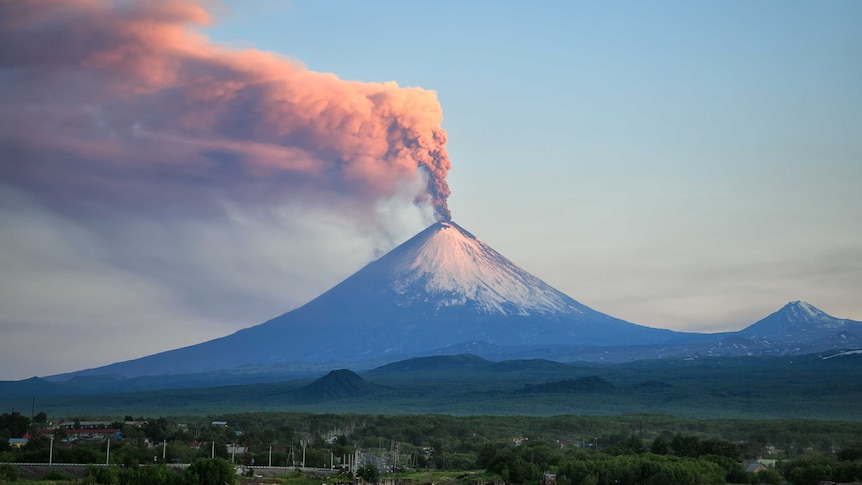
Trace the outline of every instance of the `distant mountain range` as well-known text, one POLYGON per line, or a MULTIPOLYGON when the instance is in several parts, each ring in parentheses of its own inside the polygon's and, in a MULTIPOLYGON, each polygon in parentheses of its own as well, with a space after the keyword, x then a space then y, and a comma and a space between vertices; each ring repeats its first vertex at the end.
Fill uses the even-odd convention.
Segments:
POLYGON ((80 389, 132 389, 178 388, 237 382, 275 382, 289 376, 318 376, 338 367, 362 370, 419 356, 471 354, 490 360, 543 359, 561 362, 620 362, 677 357, 757 355, 798 355, 835 349, 862 348, 862 322, 835 318, 804 302, 790 302, 783 308, 739 332, 715 334, 684 333, 633 324, 591 309, 523 270, 454 222, 436 223, 303 306, 271 320, 218 339, 125 362, 50 377, 46 379, 80 389))
POLYGON ((13 382, 0 382, 0 405, 5 409, 36 409, 52 416, 75 415, 216 415, 262 411, 371 414, 407 413, 556 415, 565 414, 659 414, 704 418, 777 418, 862 419, 862 385, 862 351, 856 350, 818 355, 767 357, 691 357, 641 361, 618 364, 587 363, 567 364, 539 359, 492 361, 470 354, 419 357, 391 363, 364 372, 338 368, 314 379, 289 379, 277 382, 210 383, 210 387, 197 386, 186 388, 120 392, 117 387, 86 389, 36 378, 13 382))

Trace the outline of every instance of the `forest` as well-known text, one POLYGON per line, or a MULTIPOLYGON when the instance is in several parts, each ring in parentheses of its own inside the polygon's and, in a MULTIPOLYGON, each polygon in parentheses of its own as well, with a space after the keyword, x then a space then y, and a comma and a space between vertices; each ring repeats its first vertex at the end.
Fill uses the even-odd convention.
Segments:
POLYGON ((764 358, 750 357, 661 360, 612 365, 577 363, 570 364, 541 360, 519 360, 492 362, 468 354, 411 359, 360 372, 342 368, 294 379, 280 374, 260 375, 245 372, 234 375, 217 375, 217 386, 210 376, 173 376, 177 381, 143 378, 118 381, 111 376, 94 376, 63 384, 35 379, 19 382, 0 382, 0 410, 31 409, 34 398, 37 410, 56 415, 203 415, 240 412, 285 411, 313 413, 418 414, 542 416, 573 415, 622 415, 657 414, 696 419, 734 419, 767 420, 784 418, 862 421, 862 354, 827 360, 817 355, 764 358))
POLYGON ((862 480, 862 423, 813 420, 697 420, 658 415, 602 416, 565 415, 544 417, 492 416, 323 414, 259 412, 204 416, 116 417, 104 421, 104 426, 118 430, 121 437, 113 440, 69 439, 69 433, 52 422, 83 423, 99 417, 76 416, 53 419, 43 413, 32 418, 13 412, 0 414, 0 482, 22 478, 14 463, 87 463, 112 465, 88 468, 83 476, 53 476, 62 483, 136 484, 140 483, 178 485, 205 483, 223 467, 241 466, 251 476, 256 468, 282 467, 271 483, 315 483, 352 480, 354 475, 372 482, 383 477, 399 478, 410 484, 424 482, 547 484, 551 476, 556 484, 690 484, 757 483, 807 485, 825 480, 848 483, 862 480), (293 471, 304 466, 332 470, 331 476, 312 479, 293 471), (9 446, 8 437, 31 435, 22 447, 9 446), (193 464, 180 474, 165 467, 176 463, 193 464), (443 473, 449 479, 430 478, 422 473, 443 473))

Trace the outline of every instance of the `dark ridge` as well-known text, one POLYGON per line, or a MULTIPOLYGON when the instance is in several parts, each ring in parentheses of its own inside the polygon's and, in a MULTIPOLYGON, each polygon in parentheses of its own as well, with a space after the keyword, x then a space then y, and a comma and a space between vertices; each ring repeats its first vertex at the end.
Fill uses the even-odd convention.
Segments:
POLYGON ((542 370, 567 370, 572 368, 569 365, 562 363, 545 359, 517 359, 513 360, 508 360, 495 363, 491 366, 491 370, 498 372, 512 372, 519 371, 542 370))
POLYGON ((73 395, 81 394, 82 391, 66 385, 49 382, 38 377, 33 377, 28 379, 17 381, 0 381, 0 398, 4 399, 37 396, 50 396, 73 395))
POLYGON ((105 389, 114 387, 126 380, 126 378, 118 374, 100 374, 96 375, 83 375, 75 376, 64 383, 67 385, 83 389, 105 389))
POLYGON ((609 393, 615 391, 617 388, 602 378, 597 376, 589 376, 582 378, 548 382, 539 384, 528 384, 516 392, 521 393, 609 393))
POLYGON ((492 362, 477 356, 470 354, 459 354, 461 355, 419 357, 392 363, 370 370, 365 374, 370 376, 394 373, 417 372, 430 371, 453 370, 457 371, 462 370, 486 369, 494 365, 492 362))
POLYGON ((364 396, 373 392, 372 386, 354 372, 346 369, 342 369, 332 371, 325 376, 311 383, 300 390, 300 394, 303 398, 314 401, 328 401, 340 399, 364 396))
POLYGON ((647 381, 636 383, 628 388, 635 391, 646 392, 657 392, 664 391, 672 389, 673 386, 665 382, 652 380, 653 381, 647 381))

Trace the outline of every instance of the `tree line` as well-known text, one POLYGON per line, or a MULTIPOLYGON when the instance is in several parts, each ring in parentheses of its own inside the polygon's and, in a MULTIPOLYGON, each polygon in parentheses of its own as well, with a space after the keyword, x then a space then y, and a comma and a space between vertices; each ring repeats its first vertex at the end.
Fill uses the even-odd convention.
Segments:
MULTIPOLYGON (((90 483, 135 485, 139 473, 146 483, 176 485, 175 477, 160 469, 169 462, 241 464, 249 467, 270 465, 333 468, 344 463, 344 458, 358 452, 377 456, 385 468, 366 464, 352 471, 371 482, 384 475, 398 476, 408 470, 424 469, 462 471, 478 469, 494 479, 512 483, 538 484, 547 472, 556 476, 557 485, 596 484, 661 484, 780 483, 783 479, 794 485, 814 484, 824 480, 849 482, 862 480, 862 448, 858 423, 783 421, 769 423, 689 421, 658 416, 602 417, 563 416, 540 418, 476 416, 466 417, 429 415, 327 415, 292 413, 252 413, 235 415, 149 418, 128 416, 110 425, 122 430, 123 439, 110 442, 82 440, 63 444, 61 430, 55 430, 54 449, 46 436, 36 432, 23 448, 11 448, 5 440, 0 445, 0 462, 47 462, 51 451, 55 463, 110 463, 116 466, 93 468, 90 483), (745 471, 744 464, 765 452, 765 446, 778 430, 785 439, 772 442, 783 446, 806 443, 818 445, 780 451, 778 465, 753 474, 745 471), (243 446, 248 452, 236 457, 228 453, 228 445, 243 446), (213 453, 221 462, 208 461, 213 453)), ((0 415, 0 434, 46 428, 48 419, 31 420, 16 413, 0 415)))

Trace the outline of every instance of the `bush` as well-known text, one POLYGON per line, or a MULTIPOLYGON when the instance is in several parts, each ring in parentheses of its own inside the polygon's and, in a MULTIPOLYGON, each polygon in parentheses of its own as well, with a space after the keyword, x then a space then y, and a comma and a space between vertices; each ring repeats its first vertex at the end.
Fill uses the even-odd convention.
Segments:
POLYGON ((86 483, 91 484, 95 483, 96 484, 111 485, 119 483, 120 469, 118 466, 97 467, 93 466, 89 466, 87 472, 86 483))
POLYGON ((377 468, 373 465, 362 465, 357 471, 357 476, 366 482, 372 483, 376 483, 379 479, 379 472, 377 468))
POLYGON ((756 479, 757 483, 772 485, 780 485, 782 479, 781 475, 777 470, 773 469, 768 469, 766 470, 762 470, 756 473, 756 479))
POLYGON ((182 485, 182 479, 171 469, 163 465, 146 466, 128 470, 132 472, 133 479, 125 483, 140 485, 182 485))
POLYGON ((855 446, 844 449, 838 452, 838 459, 842 461, 851 461, 858 460, 862 459, 862 445, 855 445, 855 446))
POLYGON ((50 470, 44 475, 43 479, 49 481, 72 481, 76 480, 76 477, 70 473, 62 470, 50 470))
POLYGON ((18 470, 13 466, 9 464, 2 464, 0 467, 0 481, 5 481, 12 482, 17 481, 19 474, 18 470))
POLYGON ((209 459, 198 459, 189 466, 183 475, 183 483, 186 485, 224 485, 222 484, 234 485, 237 480, 234 468, 229 462, 221 458, 209 459))

